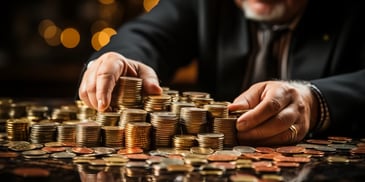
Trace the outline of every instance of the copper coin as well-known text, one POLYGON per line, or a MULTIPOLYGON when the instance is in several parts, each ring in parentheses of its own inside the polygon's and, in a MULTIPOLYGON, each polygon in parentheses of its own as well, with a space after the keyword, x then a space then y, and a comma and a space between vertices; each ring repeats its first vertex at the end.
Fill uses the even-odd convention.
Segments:
POLYGON ((280 168, 277 166, 258 166, 260 167, 256 167, 253 169, 257 172, 270 172, 268 173, 276 172, 280 172, 280 168))
POLYGON ((293 157, 281 156, 277 156, 279 157, 275 157, 274 160, 274 161, 279 162, 298 162, 303 163, 310 162, 310 158, 304 157, 293 157))
POLYGON ((296 162, 282 162, 278 161, 274 163, 276 164, 275 165, 279 167, 299 167, 300 165, 300 163, 296 162))
POLYGON ((17 168, 12 171, 13 174, 18 176, 27 177, 47 177, 51 174, 50 173, 48 170, 41 168, 32 168, 20 167, 22 168, 17 168))
POLYGON ((280 147, 276 148, 276 152, 282 153, 285 154, 294 154, 303 153, 305 150, 305 148, 301 146, 282 146, 284 147, 280 147))
POLYGON ((318 139, 307 139, 306 142, 309 143, 314 144, 318 144, 327 145, 332 143, 332 142, 328 140, 318 139))
POLYGON ((353 154, 365 154, 365 147, 357 147, 352 149, 349 151, 353 154))
POLYGON ((79 154, 91 154, 95 151, 91 148, 85 147, 73 147, 72 150, 72 152, 79 154))
POLYGON ((67 147, 75 147, 76 145, 76 143, 74 142, 62 142, 62 146, 67 147))
POLYGON ((0 158, 15 158, 19 156, 19 154, 15 152, 0 152, 0 158))
POLYGON ((268 147, 257 147, 255 148, 256 152, 263 153, 272 153, 276 152, 274 148, 268 147))
POLYGON ((261 160, 261 158, 263 154, 261 153, 244 153, 241 155, 245 158, 257 160, 261 160))
POLYGON ((236 165, 232 163, 228 162, 211 162, 210 165, 217 168, 222 168, 226 170, 234 170, 236 167, 236 165))
POLYGON ((146 160, 150 158, 150 156, 146 154, 140 153, 138 154, 127 154, 125 155, 128 159, 133 160, 146 160))
POLYGON ((327 137, 330 141, 331 140, 334 142, 340 142, 338 143, 348 142, 352 141, 352 138, 348 137, 338 136, 329 136, 327 137))
POLYGON ((46 152, 49 153, 58 152, 62 152, 66 150, 66 148, 62 147, 52 147, 46 146, 41 149, 41 150, 46 152))
POLYGON ((306 154, 318 156, 322 156, 326 153, 325 152, 313 149, 305 149, 304 154, 306 154))
POLYGON ((123 154, 121 155, 130 154, 134 154, 143 153, 143 149, 139 147, 132 147, 130 148, 120 149, 118 152, 118 154, 123 154))
POLYGON ((265 166, 263 167, 268 167, 272 166, 272 162, 270 161, 255 161, 257 162, 252 162, 251 166, 254 168, 256 167, 260 167, 265 166))
POLYGON ((212 161, 218 162, 221 161, 232 161, 237 160, 238 157, 233 155, 232 155, 217 154, 213 155, 209 155, 207 158, 207 160, 212 161))

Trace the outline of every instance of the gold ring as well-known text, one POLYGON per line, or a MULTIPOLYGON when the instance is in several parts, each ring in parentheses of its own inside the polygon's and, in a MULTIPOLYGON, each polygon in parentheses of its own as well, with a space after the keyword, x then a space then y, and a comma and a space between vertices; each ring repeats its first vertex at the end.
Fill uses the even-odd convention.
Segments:
POLYGON ((296 141, 296 137, 297 139, 298 132, 297 128, 293 125, 292 124, 289 128, 291 132, 291 136, 290 141, 291 143, 295 143, 296 141))

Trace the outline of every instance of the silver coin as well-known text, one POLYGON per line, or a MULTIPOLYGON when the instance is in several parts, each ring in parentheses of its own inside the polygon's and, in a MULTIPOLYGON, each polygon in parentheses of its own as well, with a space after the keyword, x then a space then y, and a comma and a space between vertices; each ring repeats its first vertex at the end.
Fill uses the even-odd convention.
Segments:
POLYGON ((34 156, 47 154, 48 153, 42 150, 27 150, 29 151, 24 151, 23 150, 22 155, 34 156))
POLYGON ((72 158, 76 157, 76 154, 75 153, 63 152, 55 152, 57 153, 53 153, 52 152, 51 157, 59 159, 62 158, 72 158))

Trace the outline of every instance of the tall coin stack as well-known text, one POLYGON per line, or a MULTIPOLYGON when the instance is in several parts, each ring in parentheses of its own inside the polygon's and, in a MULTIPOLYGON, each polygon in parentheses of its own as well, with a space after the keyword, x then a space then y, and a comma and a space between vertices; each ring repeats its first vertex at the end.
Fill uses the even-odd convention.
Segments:
POLYGON ((224 135, 224 147, 232 147, 238 144, 237 143, 236 137, 237 135, 236 127, 236 123, 237 119, 235 118, 231 118, 225 117, 227 118, 223 118, 215 117, 213 123, 213 133, 223 133, 224 135))
POLYGON ((144 102, 144 110, 146 110, 148 112, 168 111, 170 110, 171 102, 171 96, 169 95, 156 95, 154 96, 147 96, 144 102))
POLYGON ((56 135, 57 127, 59 124, 59 123, 51 121, 52 120, 42 120, 37 123, 32 125, 31 127, 30 138, 31 143, 41 143, 39 144, 56 141, 56 135))
POLYGON ((177 130, 178 122, 178 118, 175 113, 169 112, 154 112, 150 114, 151 118, 151 123, 153 127, 153 141, 155 145, 155 147, 171 147, 172 145, 172 137, 176 134, 177 130))
POLYGON ((142 80, 141 78, 133 77, 121 76, 117 82, 115 87, 112 93, 111 103, 110 106, 111 106, 113 111, 120 111, 127 108, 141 108, 142 106, 142 97, 141 93, 142 87, 142 80))
POLYGON ((123 128, 119 126, 102 126, 101 131, 101 142, 103 146, 110 147, 124 147, 124 128, 123 128))
POLYGON ((199 144, 199 147, 206 148, 210 148, 214 150, 222 150, 223 148, 224 134, 220 133, 199 133, 197 136, 197 140, 199 144))
POLYGON ((67 121, 65 122, 64 122, 60 125, 57 126, 57 141, 60 142, 70 142, 75 143, 76 141, 76 122, 71 122, 67 121))
POLYGON ((94 121, 85 121, 78 123, 76 126, 76 145, 80 147, 96 147, 100 145, 100 132, 101 128, 100 124, 94 121))
POLYGON ((121 114, 117 112, 98 112, 96 118, 96 122, 97 122, 102 126, 117 126, 119 123, 121 116, 121 114))
POLYGON ((119 126, 122 126, 120 127, 125 128, 126 124, 129 122, 146 122, 147 120, 147 111, 146 111, 142 109, 124 109, 121 114, 120 120, 119 122, 119 126))
POLYGON ((207 110, 205 109, 194 107, 183 107, 185 108, 181 108, 180 115, 180 120, 182 128, 183 133, 186 134, 196 134, 204 132, 206 132, 207 128, 207 110))
POLYGON ((6 123, 6 130, 7 136, 10 141, 28 141, 29 133, 29 124, 30 124, 29 120, 25 119, 8 119, 6 123))
POLYGON ((130 148, 139 147, 145 150, 149 150, 151 146, 150 138, 151 130, 151 124, 146 122, 129 122, 126 124, 125 133, 125 144, 126 148, 130 148))

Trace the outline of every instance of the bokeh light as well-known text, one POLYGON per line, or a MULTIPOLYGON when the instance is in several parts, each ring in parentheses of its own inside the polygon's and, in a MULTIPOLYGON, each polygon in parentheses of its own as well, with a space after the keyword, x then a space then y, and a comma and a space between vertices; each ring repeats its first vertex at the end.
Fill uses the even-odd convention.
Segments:
POLYGON ((159 0, 144 0, 143 2, 143 6, 144 8, 147 12, 149 11, 159 3, 159 0))
POLYGON ((69 48, 74 48, 79 44, 80 40, 80 35, 78 31, 74 28, 67 28, 63 30, 61 34, 61 42, 64 47, 69 48))

